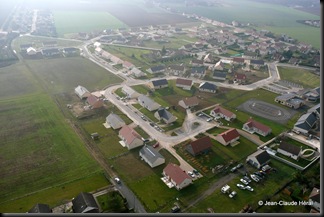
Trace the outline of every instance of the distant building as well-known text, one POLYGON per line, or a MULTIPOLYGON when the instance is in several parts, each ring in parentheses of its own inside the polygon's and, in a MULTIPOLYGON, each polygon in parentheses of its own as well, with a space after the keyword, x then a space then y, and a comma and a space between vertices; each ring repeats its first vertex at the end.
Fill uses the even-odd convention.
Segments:
POLYGON ((190 90, 193 84, 193 81, 191 80, 179 78, 177 78, 176 81, 176 87, 178 87, 182 88, 186 90, 190 90))
POLYGON ((165 72, 166 69, 165 66, 159 65, 160 66, 155 66, 148 69, 147 72, 151 73, 152 74, 160 73, 165 72))
POLYGON ((199 104, 199 100, 196 96, 192 96, 194 97, 191 97, 180 100, 178 104, 185 109, 193 108, 194 107, 198 105, 199 104))
POLYGON ((156 80, 152 81, 153 88, 156 90, 157 89, 161 89, 167 87, 168 87, 168 81, 165 79, 158 79, 160 80, 156 80))
POLYGON ((204 82, 200 84, 199 87, 199 91, 207 92, 212 93, 216 93, 216 85, 208 82, 204 82))

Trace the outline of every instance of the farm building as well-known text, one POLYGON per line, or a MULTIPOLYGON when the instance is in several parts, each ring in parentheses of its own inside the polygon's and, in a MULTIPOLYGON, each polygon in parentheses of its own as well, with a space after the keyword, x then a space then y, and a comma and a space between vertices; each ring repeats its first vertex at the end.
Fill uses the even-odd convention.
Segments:
POLYGON ((77 94, 80 99, 84 99, 90 96, 91 93, 84 87, 80 85, 76 87, 75 90, 76 96, 77 94))
POLYGON ((252 134, 255 133, 260 134, 258 135, 266 136, 270 134, 272 130, 267 126, 260 123, 256 121, 251 118, 243 125, 243 130, 244 130, 252 134))
POLYGON ((165 163, 165 158, 156 150, 151 146, 144 145, 142 149, 139 152, 139 156, 152 168, 153 168, 165 163))
POLYGON ((212 144, 211 139, 207 136, 206 136, 191 142, 188 146, 187 144, 186 149, 191 155, 196 156, 203 153, 208 153, 210 150, 212 146, 212 144))
POLYGON ((143 145, 143 141, 141 136, 133 129, 130 127, 126 125, 124 125, 119 132, 119 137, 123 140, 120 142, 124 143, 124 144, 128 149, 129 150, 140 146, 143 145))
POLYGON ((149 111, 153 111, 158 109, 160 106, 161 105, 157 103, 148 97, 144 95, 140 95, 138 98, 138 101, 141 106, 149 110, 149 111))
POLYGON ((78 195, 72 201, 72 208, 74 213, 99 213, 99 208, 94 197, 91 193, 83 192, 82 192, 78 195))
POLYGON ((216 85, 208 82, 204 82, 200 84, 199 87, 199 91, 212 93, 216 93, 216 85))
POLYGON ((193 107, 198 105, 199 104, 199 100, 196 96, 192 96, 194 97, 191 97, 180 100, 178 104, 182 107, 186 109, 190 108, 194 108, 193 107))
POLYGON ((165 108, 161 107, 154 113, 155 118, 166 123, 167 124, 169 124, 176 121, 177 118, 174 116, 168 111, 165 108))
POLYGON ((124 126, 125 124, 125 122, 116 114, 113 113, 109 114, 106 118, 106 123, 112 127, 114 129, 118 129, 124 126))
POLYGON ((190 176, 177 165, 175 164, 169 163, 163 170, 163 175, 174 185, 177 190, 180 190, 192 184, 192 180, 190 176))
POLYGON ((218 105, 212 110, 211 110, 210 114, 211 116, 217 118, 215 119, 219 118, 223 118, 228 121, 231 121, 236 118, 236 115, 235 114, 231 112, 226 109, 222 108, 222 107, 218 105))
POLYGON ((237 130, 233 128, 231 129, 230 129, 222 133, 217 135, 216 138, 216 140, 222 144, 222 145, 227 146, 227 145, 235 143, 238 139, 239 141, 240 136, 237 130))
POLYGON ((246 162, 250 164, 258 169, 259 169, 263 166, 269 163, 270 161, 270 156, 267 151, 260 149, 255 152, 247 157, 246 162))

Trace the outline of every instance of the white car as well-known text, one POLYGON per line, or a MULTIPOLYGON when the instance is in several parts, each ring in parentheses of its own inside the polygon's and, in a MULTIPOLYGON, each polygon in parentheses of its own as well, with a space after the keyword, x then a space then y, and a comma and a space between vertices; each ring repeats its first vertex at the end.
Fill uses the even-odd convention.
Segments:
POLYGON ((194 172, 188 171, 188 175, 192 177, 193 178, 195 178, 195 175, 192 173, 194 172))
POLYGON ((236 191, 232 191, 229 195, 230 198, 232 198, 238 193, 236 191))
POLYGON ((119 178, 117 177, 113 180, 115 180, 117 184, 121 184, 121 182, 119 178))
POLYGON ((250 175, 250 176, 255 182, 259 182, 259 179, 253 174, 250 175))
POLYGON ((250 186, 245 186, 245 190, 246 189, 252 192, 253 191, 255 190, 250 186))
POLYGON ((239 180, 243 183, 243 184, 248 185, 248 182, 246 180, 242 179, 239 180))
POLYGON ((246 187, 245 186, 241 184, 237 184, 237 187, 241 189, 245 189, 246 187))

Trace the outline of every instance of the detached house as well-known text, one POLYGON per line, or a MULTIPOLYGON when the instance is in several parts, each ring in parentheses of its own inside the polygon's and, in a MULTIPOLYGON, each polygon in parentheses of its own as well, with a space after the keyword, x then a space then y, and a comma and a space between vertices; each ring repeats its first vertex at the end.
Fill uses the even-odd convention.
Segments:
POLYGON ((199 91, 207 92, 212 93, 216 93, 216 87, 217 89, 216 85, 213 84, 208 82, 204 82, 200 84, 199 87, 199 91))
POLYGON ((161 89, 167 87, 168 87, 168 81, 165 79, 162 79, 158 80, 152 81, 153 88, 156 89, 161 89))
POLYGON ((163 170, 163 175, 168 178, 169 181, 174 185, 177 190, 180 190, 192 184, 192 180, 190 176, 177 165, 175 164, 169 163, 163 170))
POLYGON ((187 144, 186 149, 191 155, 196 156, 203 153, 208 153, 210 150, 212 146, 212 144, 211 139, 207 136, 204 137, 199 139, 198 139, 192 142, 188 145, 187 144))
POLYGON ((199 103, 199 99, 195 96, 187 98, 186 98, 182 100, 180 100, 178 104, 185 109, 191 108, 198 105, 199 103))
POLYGON ((237 130, 233 128, 231 129, 230 129, 222 133, 217 135, 216 138, 216 140, 222 144, 222 145, 227 146, 227 145, 235 143, 240 137, 240 136, 237 130))
POLYGON ((233 113, 225 109, 218 105, 210 112, 210 115, 216 118, 223 118, 228 121, 231 121, 236 118, 236 115, 233 113))
POLYGON ((298 133, 303 133, 301 134, 307 135, 310 130, 312 129, 315 124, 317 120, 315 113, 311 112, 313 113, 307 113, 301 116, 295 124, 293 130, 298 133))
POLYGON ((117 114, 112 113, 106 117, 106 123, 112 127, 114 129, 118 129, 122 127, 126 124, 117 114))
POLYGON ((227 73, 223 71, 215 70, 214 71, 212 77, 215 79, 225 81, 227 76, 227 73))
POLYGON ((165 158, 155 149, 151 146, 144 145, 142 149, 139 152, 139 156, 152 168, 153 168, 165 163, 165 158))
POLYGON ((291 158, 295 160, 298 160, 301 154, 302 148, 295 145, 281 141, 281 142, 277 150, 278 153, 282 154, 291 158))
POLYGON ((179 87, 184 89, 185 90, 190 90, 193 84, 193 81, 191 80, 179 78, 177 78, 176 81, 176 87, 179 87))
POLYGON ((233 81, 234 80, 236 82, 241 83, 245 83, 246 81, 246 75, 241 73, 235 73, 233 81))
POLYGON ((180 75, 184 73, 185 71, 185 67, 181 65, 172 65, 168 67, 169 72, 173 74, 174 75, 180 75))
POLYGON ((160 106, 160 105, 148 97, 144 95, 140 95, 138 98, 138 101, 141 106, 149 110, 149 111, 153 111, 158 109, 160 106))
POLYGON ((128 98, 133 99, 138 97, 139 95, 140 97, 140 94, 130 87, 128 86, 123 86, 122 89, 122 91, 128 98))
POLYGON ((258 135, 266 136, 270 134, 272 130, 267 126, 260 123, 256 121, 251 118, 243 125, 243 130, 244 130, 252 134, 255 133, 260 134, 258 135))
POLYGON ((91 95, 91 93, 84 87, 80 85, 79 86, 75 88, 75 93, 80 99, 84 99, 91 95))
POLYGON ((206 71, 205 67, 193 67, 191 70, 191 76, 201 78, 205 76, 206 71))
POLYGON ((143 145, 143 141, 141 136, 133 129, 130 127, 126 125, 124 125, 119 132, 119 136, 122 140, 121 142, 125 143, 124 144, 128 149, 129 150, 140 146, 143 145))
POLYGON ((233 64, 243 65, 245 61, 245 59, 244 58, 234 57, 233 60, 233 64))
POLYGON ((267 151, 260 149, 254 153, 248 156, 246 160, 246 162, 250 164, 258 169, 259 169, 263 166, 269 163, 270 161, 270 156, 267 151))
POLYGON ((168 111, 165 108, 161 107, 154 113, 155 118, 156 118, 161 121, 166 122, 164 123, 169 124, 176 121, 177 118, 174 116, 168 111))
POLYGON ((76 197, 72 200, 72 208, 74 213, 99 213, 99 208, 94 197, 91 193, 83 192, 76 197))
POLYGON ((148 69, 147 71, 152 74, 160 73, 165 72, 166 69, 165 66, 159 65, 160 66, 155 66, 148 69))
POLYGON ((102 99, 97 98, 95 95, 91 94, 90 95, 87 99, 87 102, 91 108, 91 109, 95 109, 103 107, 104 104, 102 99))

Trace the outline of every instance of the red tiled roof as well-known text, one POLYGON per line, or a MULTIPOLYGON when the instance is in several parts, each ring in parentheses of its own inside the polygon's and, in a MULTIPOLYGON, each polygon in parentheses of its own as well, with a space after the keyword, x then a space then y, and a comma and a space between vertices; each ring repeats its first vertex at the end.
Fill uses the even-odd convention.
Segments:
POLYGON ((226 142, 228 142, 240 136, 237 130, 233 128, 231 129, 230 129, 218 135, 221 136, 224 140, 226 142))
POLYGON ((264 125, 263 124, 256 121, 251 118, 245 123, 250 127, 254 127, 264 132, 267 132, 271 130, 268 126, 264 125))
POLYGON ((186 179, 191 179, 191 177, 177 165, 175 164, 169 163, 164 169, 164 173, 168 176, 178 185, 179 185, 186 179))
POLYGON ((220 113, 226 116, 227 117, 231 118, 231 117, 235 114, 225 109, 220 106, 216 106, 214 110, 212 110, 216 113, 220 113))
POLYGON ((119 132, 120 136, 122 136, 124 138, 127 145, 131 144, 136 138, 141 139, 141 137, 135 130, 130 127, 126 125, 124 125, 119 132))
POLYGON ((91 105, 93 106, 98 100, 99 102, 99 99, 95 96, 92 94, 87 98, 87 102, 91 105))
POLYGON ((193 153, 199 153, 209 148, 211 148, 212 144, 212 143, 209 137, 207 136, 204 137, 199 139, 198 139, 192 142, 191 143, 190 145, 192 148, 193 153))
POLYGON ((192 80, 183 79, 179 78, 176 79, 176 84, 190 86, 192 85, 192 80))
POLYGON ((233 60, 235 62, 243 63, 244 62, 244 58, 234 57, 233 60))
POLYGON ((236 73, 234 77, 237 79, 243 80, 246 79, 246 75, 245 74, 237 73, 236 73))

